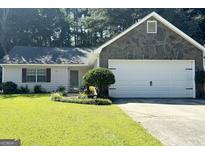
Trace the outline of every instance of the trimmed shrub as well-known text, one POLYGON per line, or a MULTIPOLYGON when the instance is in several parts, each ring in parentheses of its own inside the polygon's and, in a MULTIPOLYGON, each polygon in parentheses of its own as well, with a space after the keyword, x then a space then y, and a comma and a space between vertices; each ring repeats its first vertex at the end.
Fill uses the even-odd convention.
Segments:
POLYGON ((83 104, 95 104, 95 100, 93 99, 81 99, 69 98, 65 98, 65 97, 61 99, 60 102, 72 103, 83 104))
POLYGON ((87 99, 88 97, 86 93, 84 92, 83 92, 79 94, 78 97, 80 99, 87 99))
POLYGON ((111 105, 112 103, 112 101, 108 99, 97 99, 99 98, 95 99, 88 99, 90 98, 84 99, 68 98, 60 96, 58 96, 58 97, 54 99, 54 95, 52 100, 61 102, 70 103, 82 104, 86 104, 101 105, 111 105))
POLYGON ((0 83, 0 91, 3 90, 3 83, 0 83))
POLYGON ((197 71, 195 74, 196 90, 197 88, 196 92, 196 96, 199 98, 205 97, 204 93, 204 89, 205 77, 205 72, 203 71, 197 71))
POLYGON ((95 99, 96 105, 111 105, 112 103, 112 101, 108 99, 107 99, 97 98, 99 99, 95 99))
POLYGON ((3 83, 2 90, 3 88, 3 93, 8 94, 12 94, 17 92, 17 85, 14 83, 10 81, 8 82, 3 83))
POLYGON ((67 94, 66 88, 62 86, 59 86, 56 91, 57 92, 63 93, 61 94, 64 96, 68 95, 67 94))
POLYGON ((54 93, 52 93, 51 96, 51 100, 56 101, 60 101, 63 97, 62 93, 56 92, 54 93))
POLYGON ((35 85, 34 88, 34 93, 46 93, 46 91, 42 89, 41 85, 35 85))
POLYGON ((93 69, 89 71, 84 75, 83 80, 83 85, 86 86, 93 86, 97 87, 98 95, 100 97, 107 97, 108 95, 107 91, 109 86, 110 85, 115 83, 115 78, 113 74, 109 69, 103 68, 96 68, 94 69, 93 69))
POLYGON ((96 95, 97 95, 97 92, 95 87, 93 86, 89 86, 89 94, 96 95))
POLYGON ((65 92, 66 88, 62 86, 59 86, 56 91, 59 92, 63 92, 61 93, 65 92))
POLYGON ((18 93, 23 94, 27 94, 31 91, 28 89, 28 86, 23 87, 22 85, 21 87, 17 89, 18 93))
POLYGON ((83 93, 85 93, 86 94, 88 98, 97 98, 97 91, 95 87, 93 86, 85 86, 83 93))

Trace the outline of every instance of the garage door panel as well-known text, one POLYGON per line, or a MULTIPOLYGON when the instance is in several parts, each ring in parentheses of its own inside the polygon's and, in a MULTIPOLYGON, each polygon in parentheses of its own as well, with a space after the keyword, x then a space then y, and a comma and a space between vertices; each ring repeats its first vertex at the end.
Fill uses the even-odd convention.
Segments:
POLYGON ((119 91, 121 92, 111 92, 111 96, 112 95, 117 98, 121 98, 123 96, 124 96, 123 98, 171 98, 173 94, 174 96, 175 94, 176 99, 177 97, 180 98, 186 98, 189 97, 187 96, 192 97, 192 93, 191 92, 187 93, 171 93, 169 94, 165 92, 161 91, 148 94, 146 94, 143 92, 132 92, 128 93, 124 91, 119 91))
MULTIPOLYGON (((180 80, 193 80, 193 74, 189 72, 170 72, 172 73, 168 72, 158 72, 158 74, 154 76, 150 76, 150 74, 154 74, 155 73, 154 71, 150 72, 141 72, 137 74, 136 72, 132 72, 128 75, 125 73, 122 76, 122 72, 124 71, 116 72, 113 71, 113 72, 116 76, 116 79, 121 80, 125 80, 125 77, 124 77, 126 74, 126 82, 128 78, 130 80, 128 81, 143 80, 168 80, 166 79, 171 80, 175 80, 173 81, 180 80), (180 74, 180 76, 176 76, 176 74, 180 74)), ((129 71, 125 71, 123 72, 128 72, 129 71)))
POLYGON ((111 87, 115 87, 117 88, 121 87, 124 88, 128 86, 128 84, 131 84, 133 85, 128 87, 132 87, 139 88, 137 87, 147 86, 148 88, 159 87, 172 87, 170 88, 179 87, 192 87, 193 85, 192 80, 186 81, 168 81, 166 80, 162 81, 159 80, 155 81, 157 80, 152 80, 152 86, 150 86, 150 81, 141 80, 137 80, 129 81, 129 83, 127 81, 123 80, 118 80, 120 81, 115 81, 117 82, 113 85, 111 85, 111 87))
POLYGON ((193 70, 194 72, 193 63, 195 61, 179 61, 181 60, 176 61, 170 60, 164 61, 158 60, 154 61, 150 60, 150 61, 135 60, 129 61, 131 60, 109 60, 109 68, 113 68, 112 71, 115 76, 116 81, 115 84, 111 85, 111 89, 109 91, 110 97, 194 97, 193 91, 194 89, 194 77, 193 70))
MULTIPOLYGON (((162 87, 161 85, 161 87, 157 87, 149 88, 143 86, 133 87, 119 86, 121 87, 117 86, 119 87, 111 87, 111 89, 115 89, 117 91, 123 91, 127 92, 128 89, 130 93, 130 91, 141 92, 139 91, 154 93, 155 91, 158 92, 156 91, 161 91, 165 92, 170 91, 170 92, 172 91, 176 91, 178 93, 187 91, 189 88, 185 88, 182 86, 176 86, 171 88, 167 88, 167 86, 162 87)), ((191 91, 190 89, 189 91, 191 91)))
POLYGON ((148 98, 146 97, 151 98, 169 98, 173 97, 174 94, 174 97, 183 98, 192 97, 192 95, 193 95, 191 91, 183 92, 170 92, 170 93, 167 91, 157 91, 151 92, 147 91, 145 94, 144 91, 134 91, 127 93, 127 91, 117 91, 119 92, 114 91, 110 91, 110 95, 117 98, 122 98, 123 95, 123 98, 138 98, 136 97, 141 98, 148 98))

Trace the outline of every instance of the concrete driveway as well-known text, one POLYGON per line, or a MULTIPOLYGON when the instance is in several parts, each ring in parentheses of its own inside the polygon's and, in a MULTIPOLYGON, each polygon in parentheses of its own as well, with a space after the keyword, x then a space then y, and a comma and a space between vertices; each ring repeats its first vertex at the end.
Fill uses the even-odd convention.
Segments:
POLYGON ((141 122, 144 127, 154 136, 160 140, 163 144, 168 145, 205 145, 205 100, 187 99, 118 99, 113 101, 119 105, 119 107, 138 122, 141 122))

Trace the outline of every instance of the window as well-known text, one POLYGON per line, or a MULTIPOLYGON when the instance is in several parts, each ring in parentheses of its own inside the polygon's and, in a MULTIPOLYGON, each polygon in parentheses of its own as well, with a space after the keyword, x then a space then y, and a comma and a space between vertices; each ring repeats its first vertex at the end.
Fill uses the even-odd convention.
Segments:
POLYGON ((46 82, 46 69, 37 69, 37 82, 46 82))
POLYGON ((157 33, 157 21, 153 20, 149 20, 151 21, 147 21, 147 33, 157 33))
POLYGON ((28 82, 36 82, 36 69, 27 69, 26 80, 28 82))
POLYGON ((50 68, 44 69, 34 68, 30 69, 24 68, 22 70, 22 82, 50 82, 51 73, 50 68))

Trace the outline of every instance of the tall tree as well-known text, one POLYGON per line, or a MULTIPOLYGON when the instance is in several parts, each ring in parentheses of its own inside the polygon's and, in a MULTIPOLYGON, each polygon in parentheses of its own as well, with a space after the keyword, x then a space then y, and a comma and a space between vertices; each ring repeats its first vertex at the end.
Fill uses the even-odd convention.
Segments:
POLYGON ((7 44, 7 40, 6 35, 7 37, 7 33, 9 30, 8 21, 9 13, 9 9, 5 8, 7 9, 0 9, 0 44, 4 54, 6 55, 7 53, 7 46, 6 48, 7 44))
POLYGON ((193 38, 203 44, 205 44, 205 9, 155 9, 151 8, 147 9, 135 9, 137 8, 130 9, 126 8, 122 9, 100 9, 88 8, 90 9, 83 8, 57 9, 59 8, 51 9, 42 9, 34 8, 32 9, 0 9, 0 57, 6 54, 13 47, 17 45, 33 46, 62 47, 95 47, 100 45, 121 32, 149 13, 155 11, 193 38))

